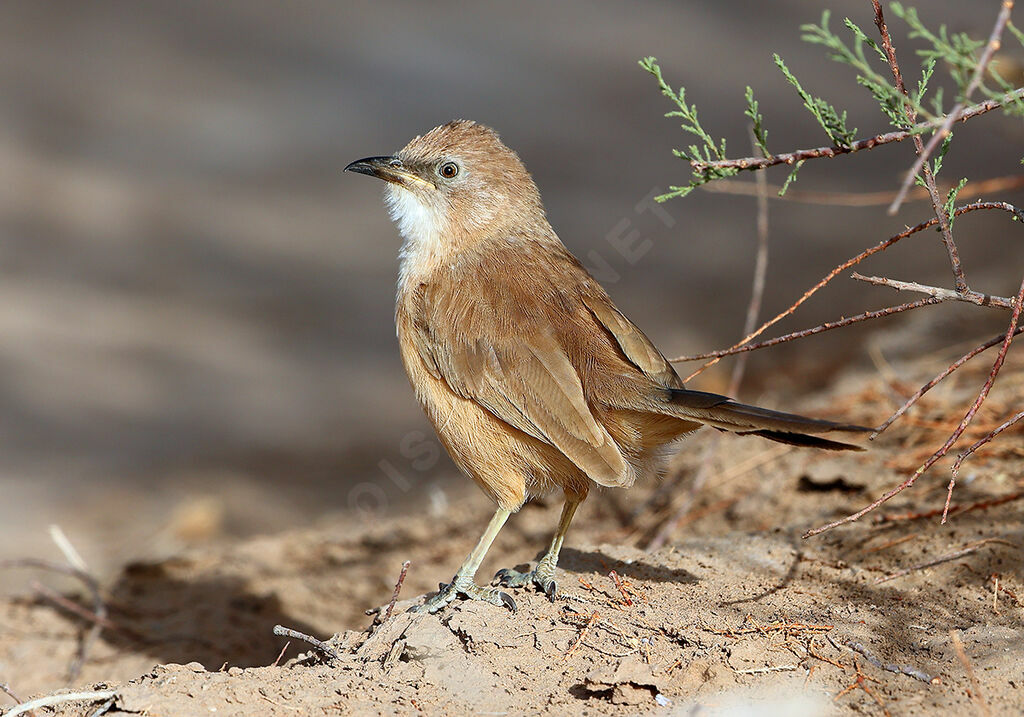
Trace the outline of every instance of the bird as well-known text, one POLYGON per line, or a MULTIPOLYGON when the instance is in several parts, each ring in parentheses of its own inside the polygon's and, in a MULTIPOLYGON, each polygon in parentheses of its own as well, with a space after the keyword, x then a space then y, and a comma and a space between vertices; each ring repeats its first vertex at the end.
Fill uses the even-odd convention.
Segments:
POLYGON ((468 120, 453 120, 416 137, 394 155, 365 157, 351 163, 344 169, 385 181, 385 204, 401 236, 395 318, 400 355, 415 395, 455 464, 496 504, 495 512, 478 543, 450 581, 414 611, 433 613, 461 598, 487 602, 516 612, 515 600, 503 589, 534 585, 553 600, 557 591, 555 575, 560 549, 575 512, 593 486, 628 488, 641 476, 660 474, 675 442, 704 425, 799 446, 836 450, 864 448, 830 434, 858 434, 871 429, 742 404, 722 395, 687 389, 670 363, 639 328, 617 308, 608 294, 566 247, 549 224, 537 185, 516 153, 490 127, 468 120), (532 571, 499 570, 496 586, 476 584, 475 576, 490 546, 507 519, 530 499, 561 490, 565 501, 551 543, 532 571))

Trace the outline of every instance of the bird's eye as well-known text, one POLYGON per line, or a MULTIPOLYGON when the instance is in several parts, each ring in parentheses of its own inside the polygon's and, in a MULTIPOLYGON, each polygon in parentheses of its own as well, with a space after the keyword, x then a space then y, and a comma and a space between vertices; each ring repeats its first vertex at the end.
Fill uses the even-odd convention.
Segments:
POLYGON ((448 179, 454 178, 459 173, 459 168, 457 164, 449 161, 442 164, 438 167, 438 172, 441 177, 448 179))

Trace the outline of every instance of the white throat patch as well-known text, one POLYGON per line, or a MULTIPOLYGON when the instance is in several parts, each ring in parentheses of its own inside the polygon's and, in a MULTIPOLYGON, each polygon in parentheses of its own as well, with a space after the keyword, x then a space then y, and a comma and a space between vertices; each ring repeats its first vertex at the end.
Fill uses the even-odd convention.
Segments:
POLYGON ((390 216, 395 223, 403 240, 399 256, 399 293, 410 278, 424 269, 434 264, 440 257, 447 228, 447 218, 443 210, 423 204, 412 192, 395 185, 387 185, 385 193, 385 200, 390 216))

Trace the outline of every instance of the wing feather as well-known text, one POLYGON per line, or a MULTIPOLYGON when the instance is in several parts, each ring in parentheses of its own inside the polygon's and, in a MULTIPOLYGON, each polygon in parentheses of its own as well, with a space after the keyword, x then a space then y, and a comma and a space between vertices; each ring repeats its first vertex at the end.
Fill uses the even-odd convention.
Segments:
POLYGON ((628 360, 647 376, 663 386, 683 389, 683 383, 671 365, 643 332, 621 313, 602 292, 602 294, 593 293, 583 296, 584 303, 596 319, 612 336, 628 360))
POLYGON ((555 447, 597 483, 608 487, 632 483, 633 471, 605 427, 598 421, 586 400, 579 375, 554 333, 544 321, 520 327, 518 331, 503 330, 495 312, 485 305, 477 306, 461 325, 451 321, 435 320, 449 314, 442 297, 425 297, 421 307, 428 320, 412 322, 411 340, 429 372, 444 381, 455 394, 475 402, 499 419, 536 439, 555 447))

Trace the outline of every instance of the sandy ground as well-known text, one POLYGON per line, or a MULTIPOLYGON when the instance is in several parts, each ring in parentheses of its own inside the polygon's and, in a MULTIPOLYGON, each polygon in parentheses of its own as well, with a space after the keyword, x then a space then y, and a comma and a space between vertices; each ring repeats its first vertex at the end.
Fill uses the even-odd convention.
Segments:
MULTIPOLYGON (((682 503, 710 436, 685 442, 665 483, 594 495, 585 506, 562 554, 557 602, 532 591, 516 591, 519 613, 461 600, 435 617, 404 612, 457 567, 485 524, 489 506, 469 488, 445 504, 410 506, 402 519, 342 513, 300 530, 242 540, 217 540, 161 560, 129 564, 101 589, 110 618, 70 685, 67 675, 89 624, 41 594, 31 580, 64 586, 68 598, 89 611, 88 597, 38 571, 17 572, 24 594, 0 602, 0 678, 21 700, 67 688, 117 690, 106 714, 189 715, 400 714, 695 714, 806 714, 851 713, 917 715, 952 712, 1014 714, 1024 711, 1024 573, 1021 568, 1022 433, 1009 434, 966 467, 952 503, 959 508, 945 527, 931 511, 941 507, 948 473, 940 470, 862 522, 804 541, 802 531, 863 505, 941 443, 954 409, 979 384, 988 368, 980 365, 953 386, 943 388, 908 422, 883 435, 868 453, 822 454, 728 436, 713 460, 713 480, 697 497, 670 543, 652 553, 642 550, 656 526, 682 503), (273 636, 275 624, 331 639, 338 658, 326 659, 301 642, 273 636), (404 560, 412 563, 393 615, 382 623, 364 611, 387 603, 404 560)), ((499 537, 480 574, 528 561, 545 544, 559 507, 555 501, 525 508, 499 537)), ((889 384, 871 376, 843 380, 838 397, 821 396, 807 407, 820 414, 873 422, 886 409, 889 384)), ((980 418, 983 427, 1024 397, 1018 359, 980 418)), ((91 715, 106 704, 102 700, 61 706, 57 714, 91 715)))

